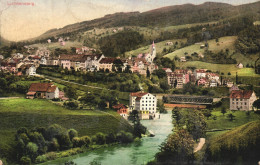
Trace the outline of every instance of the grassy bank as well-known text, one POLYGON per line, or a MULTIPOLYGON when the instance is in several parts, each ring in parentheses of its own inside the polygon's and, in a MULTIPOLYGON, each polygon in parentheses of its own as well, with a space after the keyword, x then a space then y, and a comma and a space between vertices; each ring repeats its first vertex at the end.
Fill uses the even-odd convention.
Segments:
MULTIPOLYGON (((18 128, 22 127, 26 127, 30 129, 37 127, 47 127, 53 124, 58 124, 67 129, 74 128, 79 132, 79 136, 83 136, 86 135, 90 136, 100 132, 107 134, 107 133, 112 132, 116 133, 122 130, 128 131, 133 129, 128 122, 122 118, 115 112, 110 112, 106 113, 99 111, 72 110, 68 110, 58 105, 56 105, 47 100, 34 99, 34 100, 25 99, 21 98, 22 99, 12 99, 0 100, 0 122, 1 120, 0 129, 0 145, 1 153, 4 153, 6 151, 11 151, 10 148, 14 140, 14 135, 18 128)), ((4 156, 8 156, 8 154, 4 156)))

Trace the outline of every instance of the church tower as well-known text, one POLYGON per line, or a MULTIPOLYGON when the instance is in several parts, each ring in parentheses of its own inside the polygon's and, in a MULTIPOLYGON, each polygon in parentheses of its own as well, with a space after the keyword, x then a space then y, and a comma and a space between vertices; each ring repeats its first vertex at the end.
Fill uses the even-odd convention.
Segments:
POLYGON ((153 43, 151 47, 151 60, 153 61, 156 56, 156 48, 153 40, 153 43))

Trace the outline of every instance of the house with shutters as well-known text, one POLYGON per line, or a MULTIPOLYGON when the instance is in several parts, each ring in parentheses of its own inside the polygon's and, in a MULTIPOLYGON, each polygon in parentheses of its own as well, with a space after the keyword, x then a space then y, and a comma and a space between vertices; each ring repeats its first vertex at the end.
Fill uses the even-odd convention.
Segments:
POLYGON ((30 86, 30 87, 26 95, 26 98, 31 99, 37 98, 41 98, 50 99, 59 98, 59 91, 58 87, 51 83, 32 83, 30 86))
POLYGON ((130 110, 136 110, 140 113, 139 114, 140 119, 146 119, 155 118, 156 116, 157 104, 157 100, 156 96, 150 93, 136 92, 138 93, 130 93, 130 100, 129 104, 130 106, 130 110))
POLYGON ((196 69, 194 72, 195 77, 197 80, 203 78, 207 77, 206 76, 206 69, 196 69))
POLYGON ((230 110, 235 110, 248 111, 253 110, 253 104, 256 99, 257 101, 257 98, 255 92, 251 90, 232 90, 230 94, 230 110))

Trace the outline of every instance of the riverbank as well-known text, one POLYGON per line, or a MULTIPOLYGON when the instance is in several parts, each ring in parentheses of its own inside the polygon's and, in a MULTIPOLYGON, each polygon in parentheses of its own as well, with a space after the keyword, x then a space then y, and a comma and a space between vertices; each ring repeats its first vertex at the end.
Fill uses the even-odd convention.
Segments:
POLYGON ((93 163, 105 165, 109 165, 113 164, 120 165, 136 165, 145 164, 154 159, 154 155, 159 151, 159 146, 167 137, 172 131, 173 126, 172 124, 171 113, 166 114, 161 114, 161 119, 153 120, 143 120, 140 122, 156 135, 153 137, 144 137, 139 140, 129 144, 117 144, 92 150, 87 151, 73 156, 62 158, 44 163, 42 165, 53 165, 64 164, 64 162, 71 161, 75 162, 78 165, 84 165, 93 163))

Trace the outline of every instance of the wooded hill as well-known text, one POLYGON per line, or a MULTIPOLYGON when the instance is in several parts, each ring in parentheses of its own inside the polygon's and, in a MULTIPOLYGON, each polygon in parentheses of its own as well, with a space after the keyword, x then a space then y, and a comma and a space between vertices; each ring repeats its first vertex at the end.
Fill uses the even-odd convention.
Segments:
POLYGON ((200 5, 186 4, 184 5, 170 6, 157 9, 141 13, 139 12, 118 13, 107 15, 101 18, 69 25, 59 29, 52 29, 38 37, 31 40, 45 39, 49 37, 63 35, 67 33, 76 33, 86 31, 95 28, 105 28, 123 26, 128 26, 157 27, 161 27, 194 23, 208 22, 228 19, 233 18, 238 16, 249 15, 253 16, 256 21, 260 16, 260 1, 253 3, 236 6, 233 6, 228 4, 222 3, 207 2, 200 5))

